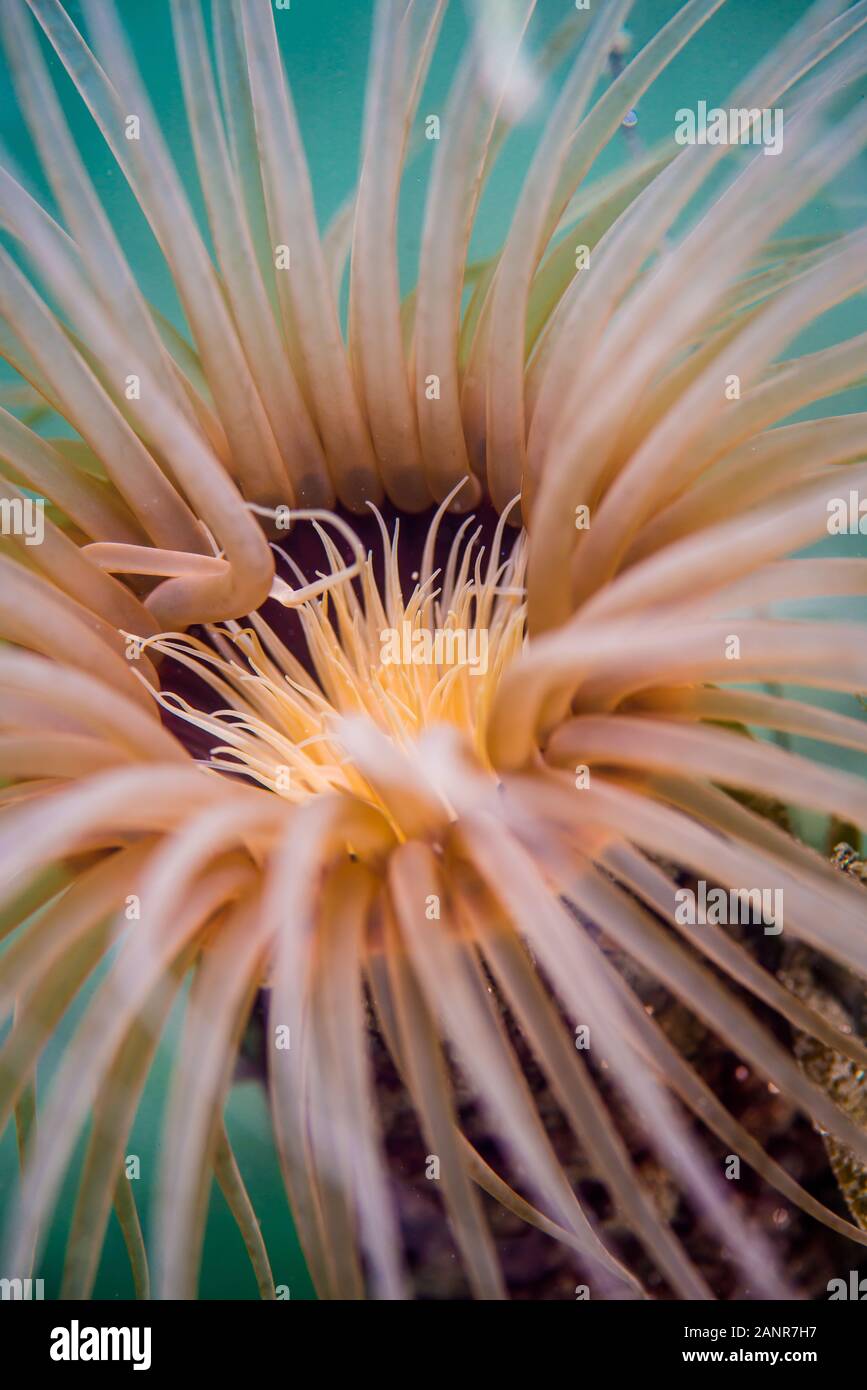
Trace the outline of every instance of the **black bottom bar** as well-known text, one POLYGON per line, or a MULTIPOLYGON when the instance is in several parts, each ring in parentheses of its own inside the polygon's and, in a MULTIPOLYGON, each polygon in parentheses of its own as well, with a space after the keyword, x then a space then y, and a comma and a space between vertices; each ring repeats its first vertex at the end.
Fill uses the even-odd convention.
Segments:
MULTIPOLYGON (((247 1303, 80 1303, 0 1301, 0 1328, 5 1356, 16 1355, 22 1367, 61 1381, 75 1375, 125 1374, 156 1375, 215 1372, 224 1383, 236 1372, 261 1383, 262 1376, 278 1372, 307 1380, 332 1368, 335 1349, 343 1347, 360 1373, 365 1331, 376 1337, 377 1367, 390 1355, 382 1340, 384 1331, 419 1328, 424 1339, 417 1344, 427 1384, 439 1358, 443 1372, 466 1371, 467 1353, 477 1349, 489 1377, 500 1355, 511 1359, 518 1347, 525 1364, 538 1358, 539 1373, 548 1375, 556 1363, 550 1359, 562 1334, 568 1338, 566 1352, 576 1375, 593 1364, 615 1373, 630 1372, 651 1376, 682 1368, 700 1372, 709 1367, 762 1366, 771 1372, 797 1365, 822 1373, 849 1375, 862 1357, 867 1321, 866 1296, 818 1303, 595 1303, 581 1300, 539 1325, 525 1303, 511 1308, 506 1324, 488 1324, 486 1311, 466 1304, 455 1329, 461 1343, 429 1334, 443 1331, 444 1304, 429 1304, 419 1312, 393 1309, 386 1326, 381 1308, 355 1305, 350 1314, 352 1340, 333 1340, 346 1327, 347 1309, 307 1302, 247 1303), (519 1344, 513 1337, 525 1317, 519 1344), (423 1324, 403 1323, 420 1315, 423 1324)), ((405 1349, 399 1362, 409 1371, 405 1349)))

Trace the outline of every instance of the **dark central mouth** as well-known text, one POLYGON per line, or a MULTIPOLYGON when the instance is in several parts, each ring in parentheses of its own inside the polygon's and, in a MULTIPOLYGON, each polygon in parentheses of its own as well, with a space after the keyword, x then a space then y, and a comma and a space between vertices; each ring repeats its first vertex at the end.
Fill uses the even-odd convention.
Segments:
MULTIPOLYGON (((420 513, 403 512, 387 502, 377 509, 390 538, 398 534, 397 553, 401 587, 404 597, 412 593, 418 578, 424 549, 437 508, 432 507, 420 513)), ((487 561, 500 516, 486 500, 467 513, 445 512, 439 524, 434 549, 434 570, 444 570, 452 545, 462 531, 465 542, 475 536, 473 557, 483 552, 487 561)), ((284 557, 288 555, 305 577, 312 581, 323 568, 325 559, 321 538, 309 521, 298 521, 275 539, 276 574, 295 587, 299 581, 284 557)), ((171 656, 164 656, 159 665, 161 690, 179 696, 206 713, 221 707, 218 694, 193 671, 171 656)), ((275 634, 311 676, 315 676, 298 612, 269 598, 260 610, 275 634)), ((354 530, 365 552, 371 555, 380 593, 384 583, 384 559, 381 527, 372 509, 360 516, 337 504, 333 513, 354 530)), ((161 706, 161 720, 196 760, 210 758, 215 740, 208 733, 178 717, 173 711, 161 706)), ((329 537, 347 565, 353 559, 350 543, 336 528, 329 529, 329 537)), ((506 526, 497 562, 507 561, 519 532, 516 527, 506 526)), ((206 624, 191 627, 189 635, 213 647, 213 633, 206 624)))

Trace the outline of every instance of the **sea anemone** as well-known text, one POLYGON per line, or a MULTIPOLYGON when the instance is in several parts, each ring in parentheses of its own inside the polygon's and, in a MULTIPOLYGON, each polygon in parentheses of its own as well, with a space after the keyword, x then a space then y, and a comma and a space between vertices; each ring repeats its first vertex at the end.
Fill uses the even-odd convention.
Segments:
POLYGON ((57 0, 3 0, 0 23, 15 87, 62 223, 2 168, 1 353, 22 379, 0 416, 4 532, 0 571, 2 1009, 14 1019, 0 1051, 0 1117, 17 1123, 23 1173, 2 1256, 5 1273, 30 1271, 70 1162, 89 1123, 64 1271, 64 1295, 89 1296, 114 1205, 143 1295, 195 1297, 213 1175, 243 1235, 264 1297, 275 1293, 268 1255, 223 1118, 251 1015, 265 1020, 262 1063, 287 1198, 317 1292, 335 1298, 411 1296, 379 1079, 384 1057, 407 1091, 471 1296, 498 1299, 510 1291, 488 1217, 495 1205, 566 1248, 590 1297, 719 1295, 635 1156, 648 1151, 752 1297, 797 1295, 732 1177, 740 1160, 783 1199, 863 1247, 867 1234, 802 1187, 725 1105, 646 996, 652 981, 838 1146, 856 1168, 867 1163, 866 1130, 800 1062, 788 1027, 864 1073, 867 1043, 757 949, 774 919, 739 912, 782 894, 786 939, 847 983, 867 978, 865 890, 773 808, 804 808, 856 832, 867 823, 867 790, 855 773, 822 763, 819 744, 867 753, 867 728, 852 697, 867 689, 867 646, 859 623, 779 614, 779 604, 864 595, 867 560, 803 552, 828 534, 829 506, 867 487, 867 414, 783 421, 864 379, 867 333, 800 356, 781 356, 811 322, 865 289, 867 231, 795 237, 786 224, 867 145, 867 123, 852 98, 867 69, 867 3, 816 2, 733 93, 731 110, 785 112, 782 147, 639 141, 635 113, 645 91, 723 0, 689 0, 632 56, 623 30, 630 0, 571 8, 554 34, 535 39, 534 0, 478 0, 447 104, 436 118, 416 289, 400 299, 396 213, 445 0, 379 0, 375 14, 357 192, 322 236, 279 45, 280 9, 265 0, 211 0, 209 30, 197 0, 171 0, 174 37, 208 233, 198 224, 110 0, 84 0, 86 39, 57 0), (148 303, 69 131, 45 38, 86 105, 153 231, 183 309, 190 341, 148 303), (148 1256, 124 1159, 127 1139, 166 1019, 185 991, 184 1027, 173 1068, 148 1256), (481 194, 505 138, 568 57, 498 256, 467 259, 481 194), (554 1122, 570 1130, 632 1243, 614 1242, 552 1141, 554 1122), (85 990, 90 994, 43 1103, 36 1105, 35 1068, 58 1023, 85 990), (682 909, 702 896, 730 909, 696 924, 682 909), (483 1112, 492 1143, 481 1144, 466 1121, 466 1097, 483 1112), (612 173, 586 178, 611 142, 622 151, 612 173), (850 713, 807 695, 843 691, 850 713))

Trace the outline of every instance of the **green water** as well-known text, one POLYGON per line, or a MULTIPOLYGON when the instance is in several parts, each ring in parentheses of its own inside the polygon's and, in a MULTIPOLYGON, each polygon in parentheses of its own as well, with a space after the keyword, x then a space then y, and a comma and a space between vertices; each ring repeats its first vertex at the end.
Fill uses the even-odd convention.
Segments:
MULTIPOLYGON (((365 0, 292 0, 291 10, 278 13, 280 40, 312 172, 317 209, 323 227, 351 190, 356 175, 372 4, 365 0)), ((701 101, 723 105, 741 77, 791 26, 808 6, 801 0, 730 0, 678 57, 639 105, 639 133, 648 146, 673 131, 675 110, 701 101)), ((276 1282, 288 1286, 294 1300, 313 1296, 287 1211, 272 1149, 263 1098, 254 1084, 236 1086, 229 1105, 229 1130, 269 1248, 276 1282)), ((150 232, 105 147, 64 76, 57 77, 70 124, 146 295, 183 327, 177 301, 150 232)), ((120 9, 156 111, 196 210, 203 213, 175 65, 168 0, 121 0, 120 9)), ((550 83, 539 109, 510 138, 483 198, 471 255, 490 255, 500 244, 529 158, 563 73, 550 83)), ((200 1293, 203 1298, 253 1298, 257 1291, 241 1241, 218 1193, 211 1201, 200 1293)), ((160 1157, 159 1123, 170 1078, 172 1043, 180 1023, 176 1013, 154 1067, 128 1150, 142 1159, 142 1177, 135 1192, 146 1229, 154 1173, 160 1157)), ((867 160, 863 159, 807 205, 791 227, 801 233, 847 230, 863 222, 867 208, 867 160)), ((416 276, 426 180, 433 147, 424 145, 406 180, 401 202, 400 245, 402 281, 408 290, 416 276)), ((467 33, 464 8, 451 3, 418 116, 443 112, 450 78, 467 33)), ((7 81, 0 84, 0 130, 4 144, 34 193, 52 210, 54 205, 7 81)), ((862 296, 826 316, 788 350, 812 350, 865 329, 865 301, 862 296)), ((133 1289, 118 1228, 112 1222, 96 1286, 98 1298, 129 1297, 133 1289)), ((67 1182, 38 1273, 45 1277, 47 1297, 57 1295, 75 1175, 67 1182)), ((628 24, 638 47, 680 7, 664 0, 638 0, 628 24)), ((43 1092, 88 998, 85 993, 57 1032, 39 1072, 43 1092)), ((10 1129, 0 1144, 0 1203, 6 1209, 17 1188, 14 1137, 10 1129)), ((535 37, 552 31, 571 9, 571 0, 539 0, 535 37)), ((865 392, 849 392, 802 413, 807 416, 866 408, 865 392)), ((625 142, 618 137, 597 165, 593 178, 629 158, 625 142)), ((847 600, 825 605, 826 613, 867 618, 865 600, 847 600)), ((825 553, 865 553, 864 538, 849 538, 824 545, 825 553)), ((852 754, 830 752, 831 759, 852 767, 852 754)), ((836 707, 855 714, 855 702, 833 698, 836 707)), ((80 22, 80 5, 69 4, 70 14, 80 22)))

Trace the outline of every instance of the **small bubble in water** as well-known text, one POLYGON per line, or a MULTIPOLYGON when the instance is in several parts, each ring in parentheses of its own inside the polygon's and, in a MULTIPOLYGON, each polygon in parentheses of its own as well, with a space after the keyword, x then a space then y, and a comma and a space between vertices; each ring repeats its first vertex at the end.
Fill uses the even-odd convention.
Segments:
POLYGON ((622 124, 624 128, 632 128, 636 126, 638 122, 638 117, 636 111, 633 109, 630 110, 623 119, 622 124))

